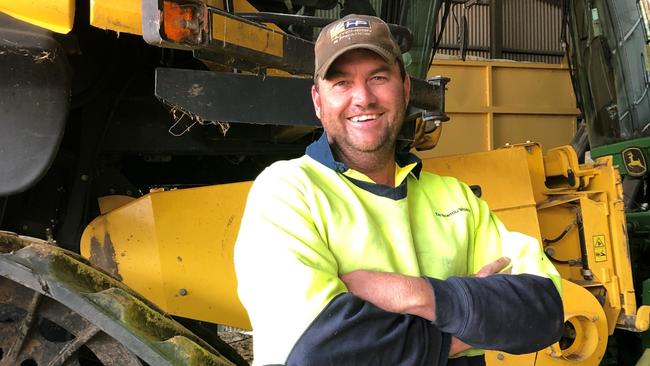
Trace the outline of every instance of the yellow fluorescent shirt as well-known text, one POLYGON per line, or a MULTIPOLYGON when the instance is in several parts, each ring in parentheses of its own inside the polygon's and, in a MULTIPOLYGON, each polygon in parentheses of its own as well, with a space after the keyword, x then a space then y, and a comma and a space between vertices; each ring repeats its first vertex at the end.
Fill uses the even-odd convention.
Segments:
POLYGON ((421 166, 413 161, 398 161, 402 182, 396 187, 380 186, 362 179, 346 166, 308 150, 308 154, 298 159, 278 162, 266 169, 256 180, 250 192, 235 249, 235 263, 239 286, 239 297, 249 313, 254 331, 255 364, 284 364, 294 345, 312 322, 333 299, 347 290, 339 275, 360 269, 389 272, 443 279, 453 276, 467 276, 476 273, 482 267, 504 255, 512 258, 512 274, 527 273, 551 279, 559 291, 560 278, 556 270, 544 255, 536 240, 522 234, 510 232, 489 210, 486 203, 474 196, 468 186, 451 177, 443 177, 420 171, 421 166))

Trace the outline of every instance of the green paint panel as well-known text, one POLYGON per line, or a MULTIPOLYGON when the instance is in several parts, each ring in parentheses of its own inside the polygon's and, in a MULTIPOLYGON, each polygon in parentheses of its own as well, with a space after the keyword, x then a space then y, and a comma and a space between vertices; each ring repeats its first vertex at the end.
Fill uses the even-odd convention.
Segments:
POLYGON ((592 159, 608 155, 612 155, 614 160, 614 165, 618 166, 620 170, 620 174, 624 176, 628 175, 628 171, 625 166, 622 155, 623 151, 629 148, 639 148, 643 153, 646 163, 650 154, 650 137, 644 137, 613 144, 607 145, 595 148, 591 150, 591 155, 592 159))

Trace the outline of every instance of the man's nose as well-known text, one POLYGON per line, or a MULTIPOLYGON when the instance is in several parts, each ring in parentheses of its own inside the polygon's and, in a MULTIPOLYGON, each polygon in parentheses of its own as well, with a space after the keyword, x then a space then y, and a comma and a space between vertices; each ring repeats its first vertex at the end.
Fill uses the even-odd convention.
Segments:
POLYGON ((355 85, 353 96, 353 103, 358 106, 362 107, 366 107, 376 103, 376 96, 373 89, 366 83, 359 83, 355 85))

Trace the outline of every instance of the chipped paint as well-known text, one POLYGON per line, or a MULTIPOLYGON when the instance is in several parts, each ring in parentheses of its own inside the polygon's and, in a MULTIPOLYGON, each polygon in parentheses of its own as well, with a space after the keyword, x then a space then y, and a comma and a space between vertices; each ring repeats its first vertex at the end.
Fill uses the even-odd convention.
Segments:
POLYGON ((118 263, 116 259, 115 251, 111 239, 110 235, 107 231, 104 236, 104 240, 102 244, 94 235, 91 239, 90 260, 93 265, 102 269, 115 278, 121 281, 122 278, 118 270, 118 263))

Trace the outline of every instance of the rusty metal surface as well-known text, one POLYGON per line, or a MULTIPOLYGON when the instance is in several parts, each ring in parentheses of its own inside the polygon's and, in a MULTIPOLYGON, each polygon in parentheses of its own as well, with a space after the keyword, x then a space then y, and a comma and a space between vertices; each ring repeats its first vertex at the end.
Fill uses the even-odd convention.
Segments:
MULTIPOLYGON (((1 347, 7 353, 2 361, 9 365, 31 359, 41 365, 57 365, 78 356, 82 347, 87 347, 103 365, 138 365, 135 355, 150 365, 223 365, 246 364, 240 357, 232 363, 214 348, 170 318, 117 280, 91 266, 79 256, 38 239, 20 237, 12 233, 0 232, 0 316, 5 318, 0 324, 0 342, 11 342, 1 347), (35 329, 39 329, 43 318, 61 328, 58 333, 66 335, 61 342, 44 341, 35 329), (1 335, 14 334, 13 338, 1 335)), ((84 364, 68 361, 67 365, 84 364)))
POLYGON ((115 255, 115 251, 108 233, 105 233, 103 244, 95 238, 91 238, 90 253, 90 262, 99 267, 118 280, 123 280, 119 273, 115 255))
POLYGON ((0 348, 6 351, 0 363, 2 366, 26 364, 31 360, 39 365, 57 366, 62 365, 83 365, 98 361, 103 365, 142 366, 135 356, 114 339, 101 332, 91 323, 58 302, 42 295, 5 278, 0 278, 0 348))

